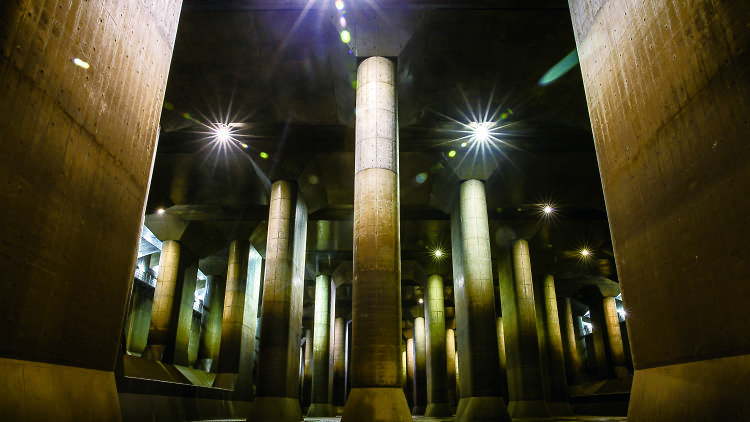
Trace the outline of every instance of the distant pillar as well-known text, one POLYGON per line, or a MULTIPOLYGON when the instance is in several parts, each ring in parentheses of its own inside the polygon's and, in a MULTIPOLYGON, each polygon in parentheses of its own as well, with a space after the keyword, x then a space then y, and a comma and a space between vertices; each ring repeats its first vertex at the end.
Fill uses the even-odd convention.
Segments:
POLYGON ((447 376, 446 359, 446 346, 444 296, 444 288, 442 276, 433 275, 428 278, 427 283, 425 303, 426 332, 427 396, 427 407, 425 411, 425 416, 434 417, 446 417, 452 415, 447 396, 446 380, 447 376))
POLYGON ((453 329, 446 329, 446 369, 447 377, 446 382, 448 402, 451 410, 451 414, 455 414, 458 402, 457 398, 456 383, 456 357, 455 334, 453 329))
POLYGON ((503 399, 509 403, 507 371, 507 357, 506 353, 504 329, 502 317, 497 317, 497 334, 499 357, 500 377, 503 399))
POLYGON ((313 368, 311 402, 307 417, 331 417, 335 415, 330 403, 329 390, 330 326, 331 297, 330 292, 330 276, 319 274, 316 278, 315 300, 314 307, 313 360, 314 358, 313 368))
POLYGON ((334 339, 333 346, 334 350, 333 389, 332 404, 336 413, 341 415, 345 402, 345 337, 346 335, 344 319, 338 316, 334 323, 334 339))
POLYGON ((603 308, 611 359, 611 364, 617 377, 626 377, 630 375, 625 365, 625 358, 624 349, 618 314, 616 308, 616 302, 614 297, 603 297, 603 308))
POLYGON ((409 407, 413 409, 416 403, 415 396, 415 377, 414 373, 415 365, 415 356, 414 339, 412 338, 407 339, 406 350, 407 348, 407 379, 405 393, 409 407))
POLYGON ((412 412, 413 415, 424 415, 426 409, 427 399, 426 357, 425 321, 423 317, 417 317, 414 321, 413 331, 414 335, 415 363, 414 375, 415 383, 415 403, 412 412))
POLYGON ((261 315, 257 393, 248 420, 254 422, 297 422, 303 419, 299 402, 298 375, 297 371, 300 349, 307 222, 307 209, 296 184, 288 181, 277 181, 271 186, 266 254, 261 315))
POLYGON ((314 352, 314 343, 313 332, 310 328, 305 331, 305 339, 303 361, 302 391, 301 404, 302 410, 309 409, 312 401, 312 372, 314 352))
POLYGON ((253 373, 258 301, 261 280, 262 258, 247 240, 235 240, 230 243, 222 321, 221 342, 219 352, 218 373, 213 386, 234 390, 233 397, 244 400, 250 400, 254 397, 253 388, 253 373))
POLYGON ((503 322, 507 361, 507 371, 510 402, 509 411, 514 418, 534 418, 549 417, 550 413, 545 401, 542 377, 537 329, 535 302, 528 245, 525 240, 515 240, 512 246, 512 256, 506 251, 501 251, 498 260, 498 267, 501 298, 503 309, 503 322))
POLYGON ((456 422, 480 420, 511 421, 503 398, 499 376, 500 371, 497 342, 496 321, 492 267, 490 252, 490 239, 484 182, 477 180, 466 180, 460 186, 459 202, 451 213, 451 233, 454 279, 454 290, 458 347, 460 370, 460 398, 456 416, 456 422))
POLYGON ((580 370, 581 365, 577 348, 577 344, 571 303, 569 298, 558 296, 558 310, 560 318, 561 333, 565 363, 565 372, 570 396, 583 394, 580 370))
MULTIPOLYGON (((590 319, 592 326, 592 335, 594 346, 594 352, 596 364, 597 374, 600 379, 605 379, 610 378, 609 364, 607 354, 607 350, 609 346, 607 343, 607 328, 602 299, 596 298, 590 303, 589 310, 590 319)), ((591 359, 590 354, 588 359, 591 359)))
POLYGON ((568 393, 563 350, 563 345, 558 314, 554 277, 549 274, 544 277, 542 288, 542 294, 543 302, 540 307, 542 316, 541 323, 542 330, 537 334, 545 336, 546 354, 546 368, 548 375, 548 385, 549 397, 546 403, 553 416, 572 416, 573 412, 568 402, 568 393))
POLYGON ((226 274, 213 274, 207 275, 206 286, 206 295, 204 305, 204 321, 205 329, 201 336, 201 346, 199 349, 199 364, 202 369, 209 372, 218 372, 218 363, 222 332, 223 306, 225 298, 226 278, 226 274))
POLYGON ((197 277, 197 260, 191 257, 188 251, 181 250, 181 246, 177 241, 169 240, 163 242, 163 247, 161 254, 148 340, 142 357, 182 366, 189 366, 189 359, 188 352, 192 319, 195 286, 197 277))
POLYGON ((410 422, 411 418, 403 390, 400 385, 399 367, 402 335, 401 314, 398 149, 396 105, 396 76, 393 62, 383 57, 369 57, 359 65, 357 76, 356 105, 354 230, 352 383, 353 387, 342 417, 342 422, 410 422))

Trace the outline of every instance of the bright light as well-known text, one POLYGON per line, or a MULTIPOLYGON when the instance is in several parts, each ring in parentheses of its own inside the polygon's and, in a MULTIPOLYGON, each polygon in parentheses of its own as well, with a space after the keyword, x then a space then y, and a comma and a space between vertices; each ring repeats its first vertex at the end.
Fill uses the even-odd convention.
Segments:
POLYGON ((224 143, 229 141, 231 138, 231 132, 229 126, 225 124, 221 123, 216 126, 215 133, 216 139, 220 142, 224 143))
POLYGON ((248 149, 249 146, 247 144, 243 143, 242 142, 241 147, 244 149, 248 149))
POLYGON ((461 145, 461 147, 465 147, 469 144, 466 142, 462 142, 461 145))
POLYGON ((340 16, 339 22, 341 27, 345 28, 347 24, 346 18, 342 16, 341 18, 340 16))
POLYGON ((489 138, 489 128, 487 124, 485 123, 479 123, 475 131, 475 139, 480 142, 486 142, 489 138))
POLYGON ((89 69, 90 67, 89 63, 83 60, 78 58, 74 58, 73 61, 73 62, 75 65, 84 69, 89 69))
POLYGON ((439 258, 443 256, 443 254, 442 250, 438 249, 434 251, 434 256, 438 258, 439 258))
POLYGON ((545 205, 543 208, 543 212, 546 214, 550 214, 555 211, 553 207, 549 205, 545 205))
POLYGON ((262 159, 266 159, 270 156, 265 152, 260 152, 260 154, 259 154, 262 159))
POLYGON ((588 257, 586 256, 590 256, 591 252, 587 249, 585 248, 580 251, 581 256, 588 257))
POLYGON ((156 211, 156 213, 160 215, 165 213, 165 209, 163 208, 158 208, 156 211))
POLYGON ((423 299, 421 298, 419 298, 418 301, 419 304, 423 304, 423 299))
POLYGON ((456 152, 455 150, 451 150, 448 152, 448 156, 451 158, 455 157, 456 156, 456 152))
POLYGON ((347 30, 343 30, 342 32, 341 30, 340 37, 342 42, 348 44, 351 40, 351 35, 349 31, 347 30))
POLYGON ((336 0, 335 2, 335 6, 337 10, 343 10, 345 5, 344 6, 344 2, 341 0, 336 0))

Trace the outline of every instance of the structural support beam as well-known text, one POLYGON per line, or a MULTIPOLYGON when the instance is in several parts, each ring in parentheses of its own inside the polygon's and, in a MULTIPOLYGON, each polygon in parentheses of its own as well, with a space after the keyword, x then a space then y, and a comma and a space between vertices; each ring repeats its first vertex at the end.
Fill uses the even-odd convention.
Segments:
POLYGON ((534 295, 528 244, 524 239, 513 241, 511 251, 505 250, 501 251, 498 260, 499 284, 503 309, 503 317, 507 362, 507 371, 510 403, 508 409, 514 418, 550 417, 550 413, 545 401, 541 368, 534 295))
POLYGON ((268 230, 261 316, 257 394, 248 419, 254 422, 298 422, 303 418, 299 402, 299 375, 298 370, 300 347, 306 238, 307 230, 307 209, 295 182, 277 181, 272 185, 269 211, 268 230))
POLYGON ((489 231, 484 183, 478 180, 467 180, 460 185, 460 198, 451 215, 451 233, 458 349, 460 373, 460 398, 456 416, 456 422, 465 422, 491 420, 496 421, 511 421, 501 393, 499 359, 497 343, 496 320, 489 231))
POLYGON ((500 378, 503 398, 507 403, 509 399, 508 392, 507 365, 507 357, 505 343, 505 335, 504 333, 503 318, 498 316, 497 321, 497 336, 499 356, 500 378))
POLYGON ((345 347, 346 325, 342 317, 337 317, 334 322, 334 330, 333 353, 334 357, 333 370, 333 386, 332 403, 336 414, 342 414, 345 403, 345 347))
POLYGON ((447 376, 446 383, 448 403, 449 403, 451 414, 455 414, 458 402, 457 397, 456 365, 456 356, 455 333, 453 329, 446 329, 446 370, 447 376))
POLYGON ((425 416, 432 417, 446 417, 452 415, 447 396, 447 380, 446 345, 444 288, 442 276, 432 274, 427 281, 425 306, 426 328, 427 392, 427 407, 425 411, 425 416))
POLYGON ((558 308, 560 320, 563 349, 565 361, 565 372, 570 396, 583 394, 582 384, 580 370, 581 365, 577 348, 576 329, 574 323, 571 303, 570 298, 558 296, 558 308))
POLYGON ((414 374, 415 362, 415 357, 414 340, 413 337, 406 340, 407 361, 407 378, 405 392, 410 409, 413 409, 415 405, 415 378, 414 374))
POLYGON ((210 372, 218 373, 218 364, 222 333, 222 322, 224 310, 223 304, 225 299, 226 279, 226 274, 207 274, 206 287, 206 295, 204 305, 204 321, 205 329, 201 334, 201 344, 199 349, 198 362, 199 367, 204 370, 210 372))
POLYGON ((616 302, 614 297, 604 297, 602 303, 604 314, 605 325, 607 332, 607 339, 608 341, 612 368, 617 377, 626 377, 630 375, 625 365, 625 358, 624 349, 620 327, 619 317, 616 308, 616 302))
POLYGON ((541 295, 542 302, 539 306, 542 318, 539 322, 540 329, 538 333, 540 340, 544 337, 544 341, 540 341, 540 349, 543 344, 546 350, 542 355, 545 360, 545 369, 547 373, 547 405, 553 416, 572 416, 573 412, 568 401, 568 392, 563 352, 563 348, 555 289, 554 275, 546 274, 542 282, 541 289, 541 295))
POLYGON ((413 332, 415 355, 414 359, 415 363, 414 374, 415 402, 411 415, 420 416, 425 414, 427 401, 426 344, 425 321, 424 317, 418 317, 414 319, 413 328, 413 332))
POLYGON ((343 422, 385 422, 412 421, 400 381, 399 368, 402 330, 401 322, 400 254, 397 114, 394 64, 384 57, 371 57, 361 62, 357 74, 354 223, 352 383, 353 387, 342 417, 343 422))
POLYGON ((318 274, 316 280, 314 311, 313 368, 311 402, 307 417, 331 417, 335 415, 330 402, 329 389, 330 335, 331 285, 330 276, 318 274))
POLYGON ((195 287, 197 276, 197 260, 184 248, 177 241, 169 240, 163 242, 163 248, 161 254, 148 340, 143 357, 181 366, 189 366, 188 349, 189 345, 195 287))

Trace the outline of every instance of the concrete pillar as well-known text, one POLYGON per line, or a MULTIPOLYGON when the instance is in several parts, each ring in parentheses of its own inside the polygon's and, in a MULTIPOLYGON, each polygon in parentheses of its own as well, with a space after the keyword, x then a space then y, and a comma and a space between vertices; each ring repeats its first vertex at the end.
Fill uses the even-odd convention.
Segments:
POLYGON ((416 403, 415 394, 416 391, 415 386, 415 355, 414 340, 413 338, 409 338, 406 345, 407 353, 407 379, 405 393, 409 407, 413 409, 416 403))
POLYGON ((302 383, 301 387, 302 395, 300 399, 302 410, 308 410, 312 402, 312 372, 314 352, 314 344, 313 331, 308 328, 305 332, 304 354, 302 360, 303 364, 302 379, 302 383))
POLYGON ((444 288, 442 276, 432 274, 427 281, 425 302, 426 334, 427 394, 427 407, 425 411, 425 416, 434 417, 444 417, 452 415, 448 400, 446 383, 447 373, 445 317, 444 300, 444 288))
POLYGON ((451 410, 451 414, 455 414, 457 407, 458 399, 457 401, 456 380, 456 357, 455 334, 453 329, 446 329, 446 370, 447 376, 446 380, 447 396, 449 405, 451 410))
POLYGON ((199 350, 199 368, 209 372, 218 372, 218 363, 222 332, 222 325, 224 306, 226 283, 226 275, 222 274, 216 274, 212 275, 207 275, 206 286, 207 291, 204 303, 204 324, 205 328, 201 336, 201 346, 199 350))
POLYGON ((570 8, 615 251, 618 274, 629 313, 627 325, 635 369, 627 421, 743 420, 750 410, 746 392, 750 390, 750 340, 747 314, 750 298, 746 293, 749 267, 747 246, 750 230, 743 213, 750 207, 750 151, 747 147, 749 129, 750 55, 750 1, 666 1, 570 0, 570 8))
MULTIPOLYGON (((153 309, 153 288, 150 286, 134 282, 132 289, 128 312, 126 334, 126 352, 131 355, 141 356, 147 344, 151 314, 153 309)), ((140 259, 144 272, 148 273, 151 263, 151 255, 146 255, 140 259)))
POLYGON ((625 358, 622 337, 618 315, 616 308, 616 302, 614 297, 603 297, 603 306, 605 325, 606 328, 612 367, 617 377, 626 377, 630 375, 625 365, 625 358))
POLYGON ((577 343, 571 303, 569 298, 558 296, 558 309, 561 329, 561 333, 565 363, 565 371, 570 396, 583 394, 580 370, 581 365, 577 348, 577 343))
MULTIPOLYGON (((606 321, 604 313, 603 302, 600 298, 596 298, 591 303, 589 307, 589 313, 592 326, 592 334, 594 346, 594 350, 597 372, 597 376, 601 379, 605 379, 610 378, 610 366, 608 356, 608 351, 609 345, 607 339, 607 332, 606 321)), ((589 354, 589 359, 591 358, 589 354)))
POLYGON ((213 385, 220 388, 234 389, 234 398, 250 401, 253 397, 253 372, 258 302, 262 264, 262 258, 247 240, 235 240, 230 243, 225 293, 223 306, 221 344, 219 352, 218 373, 213 385))
POLYGON ((511 421, 503 398, 499 375, 500 371, 497 342, 496 320, 487 208, 484 183, 478 180, 467 180, 460 185, 460 197, 451 214, 451 232, 458 353, 460 357, 460 398, 456 416, 456 422, 483 420, 511 421))
POLYGON ((510 414, 515 418, 549 417, 550 413, 544 399, 544 391, 541 368, 534 295, 528 245, 525 240, 515 240, 512 245, 512 251, 501 251, 498 257, 498 269, 506 350, 508 382, 510 403, 509 408, 510 414))
POLYGON ((330 277, 319 273, 316 277, 315 299, 314 308, 313 368, 311 402, 307 417, 335 417, 329 394, 329 378, 330 338, 330 312, 331 308, 330 277))
MULTIPOLYGON (((401 372, 402 383, 402 387, 406 392, 407 372, 407 360, 406 343, 402 338, 402 361, 400 370, 401 372)), ((408 402, 408 396, 407 398, 407 404, 408 402)))
POLYGON ((545 338, 546 351, 545 355, 547 378, 548 383, 547 388, 548 393, 547 404, 550 411, 554 416, 572 416, 573 412, 568 402, 568 393, 563 348, 555 287, 554 276, 546 274, 542 282, 541 297, 543 301, 540 307, 542 318, 538 335, 545 338))
POLYGON ((413 330, 413 334, 415 355, 414 360, 415 364, 414 369, 414 392, 415 402, 412 411, 412 415, 424 415, 427 403, 427 385, 426 362, 426 347, 425 322, 423 317, 418 317, 414 319, 413 330))
POLYGON ((354 223, 352 384, 353 388, 342 417, 343 422, 411 421, 408 406, 400 384, 399 367, 402 329, 401 325, 398 154, 395 77, 394 64, 384 57, 370 57, 359 65, 357 76, 354 223))
POLYGON ((342 414, 345 403, 345 326, 344 319, 338 316, 334 323, 334 340, 333 344, 334 354, 333 377, 333 387, 332 404, 336 414, 342 414))
POLYGON ((503 398, 507 402, 509 402, 507 373, 507 357, 506 353, 504 329, 502 317, 497 317, 497 336, 499 356, 500 378, 503 398))
POLYGON ((248 420, 255 422, 296 422, 302 419, 299 397, 298 367, 301 333, 306 236, 307 232, 307 209, 296 184, 288 181, 277 181, 271 186, 266 254, 261 313, 257 392, 248 420))
POLYGON ((183 249, 177 241, 168 240, 163 242, 163 247, 161 254, 148 340, 143 357, 181 366, 189 366, 189 359, 188 352, 192 319, 195 286, 197 277, 197 260, 191 256, 190 252, 183 249))

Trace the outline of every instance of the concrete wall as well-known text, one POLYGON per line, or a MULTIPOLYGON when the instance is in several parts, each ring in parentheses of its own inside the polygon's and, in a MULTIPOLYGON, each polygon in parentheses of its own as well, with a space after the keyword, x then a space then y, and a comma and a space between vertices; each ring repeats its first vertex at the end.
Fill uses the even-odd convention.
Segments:
POLYGON ((750 228, 745 213, 750 207, 750 125, 747 117, 750 113, 750 3, 746 1, 714 0, 673 1, 617 0, 569 0, 617 262, 624 297, 635 372, 628 421, 738 420, 747 418, 750 406, 743 393, 750 390, 750 341, 747 311, 750 307, 750 255, 746 254, 750 228))
POLYGON ((0 420, 40 420, 39 415, 54 415, 54 420, 120 420, 113 373, 128 294, 133 278, 136 248, 157 134, 158 122, 181 4, 181 0, 64 2, 19 0, 0 3, 0 181, 0 268, 5 304, 0 310, 0 364, 13 371, 0 370, 0 388, 14 393, 0 395, 0 420), (88 71, 72 64, 76 56, 90 63, 88 71))

